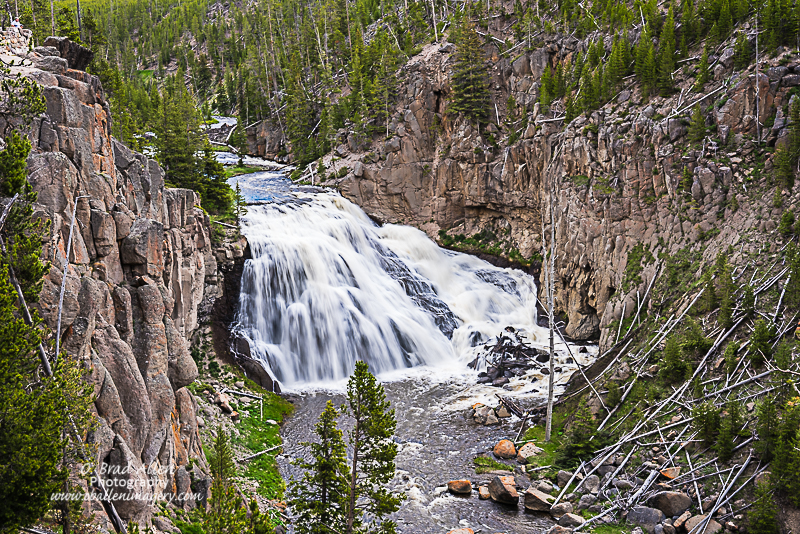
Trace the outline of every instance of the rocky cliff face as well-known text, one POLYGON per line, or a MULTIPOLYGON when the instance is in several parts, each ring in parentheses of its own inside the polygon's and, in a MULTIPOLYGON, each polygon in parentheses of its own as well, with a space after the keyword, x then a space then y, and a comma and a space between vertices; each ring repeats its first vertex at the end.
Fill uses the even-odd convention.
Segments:
MULTIPOLYGON (((124 480, 114 504, 122 519, 146 523, 152 515, 154 495, 176 496, 192 491, 205 495, 209 483, 196 422, 196 401, 186 388, 198 375, 186 340, 198 326, 198 307, 203 297, 216 294, 216 262, 211 249, 208 218, 200 208, 197 196, 192 190, 164 188, 164 172, 156 162, 130 150, 111 136, 109 106, 98 78, 71 67, 55 47, 41 47, 12 70, 40 83, 47 101, 47 112, 34 122, 31 135, 34 149, 28 160, 29 180, 39 195, 40 215, 52 222, 50 240, 43 252, 51 264, 38 305, 47 324, 55 331, 65 257, 69 255, 61 332, 62 347, 85 363, 94 391, 97 425, 88 438, 96 447, 98 467, 120 468, 106 477, 124 480), (73 213, 75 222, 71 248, 68 244, 73 213)), ((178 506, 193 506, 195 501, 175 499, 178 506)), ((93 502, 99 520, 105 519, 101 506, 93 502)))
MULTIPOLYGON (((743 72, 733 70, 733 49, 723 47, 719 57, 711 57, 715 78, 700 92, 692 91, 694 69, 690 65, 676 72, 677 91, 673 97, 644 99, 632 81, 615 99, 593 113, 564 124, 563 113, 541 114, 537 103, 539 83, 544 69, 587 49, 589 40, 547 35, 534 51, 511 57, 501 55, 493 45, 487 47, 493 97, 492 123, 481 133, 471 124, 446 113, 454 48, 452 44, 429 45, 401 69, 399 105, 389 125, 390 136, 360 146, 352 134, 340 132, 341 145, 324 160, 332 173, 346 165, 350 172, 335 183, 341 192, 378 220, 415 225, 435 238, 441 230, 468 235, 487 231, 526 258, 541 252, 542 213, 549 222, 549 191, 555 190, 557 306, 568 318, 567 334, 579 340, 602 336, 602 345, 613 343, 614 334, 604 327, 636 310, 661 262, 655 259, 687 251, 710 262, 719 251, 735 245, 733 261, 762 249, 759 233, 772 229, 782 210, 774 207, 765 171, 771 170, 771 154, 764 148, 785 141, 789 95, 800 82, 800 63, 784 54, 763 65, 757 76, 754 65, 743 72), (688 117, 696 101, 704 108, 707 126, 717 133, 692 146, 687 137, 688 117), (510 95, 526 110, 528 121, 510 119, 505 103, 510 95), (762 144, 755 144, 757 108, 761 123, 775 122, 762 130, 762 144), (689 184, 681 184, 684 168, 690 172, 689 184)), ((798 197, 784 192, 784 209, 796 205, 798 197)), ((499 28, 506 24, 501 17, 494 25, 499 28)))

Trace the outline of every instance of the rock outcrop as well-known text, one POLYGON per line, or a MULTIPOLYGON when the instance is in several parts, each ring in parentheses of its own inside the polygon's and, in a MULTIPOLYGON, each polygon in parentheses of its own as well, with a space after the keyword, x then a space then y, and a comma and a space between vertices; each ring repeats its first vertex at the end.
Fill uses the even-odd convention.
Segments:
POLYGON ((492 235, 521 258, 534 258, 541 251, 542 215, 549 222, 550 191, 554 191, 557 257, 556 306, 567 318, 566 334, 577 340, 597 338, 603 330, 602 346, 611 345, 609 325, 637 311, 637 294, 644 295, 659 266, 658 255, 673 256, 686 249, 709 263, 719 251, 735 245, 732 262, 738 261, 737 255, 755 252, 760 245, 747 239, 748 231, 765 231, 776 218, 776 209, 751 192, 766 178, 752 173, 752 166, 772 167, 770 155, 752 141, 757 133, 756 110, 761 124, 775 123, 761 132, 765 146, 783 143, 788 135, 786 111, 792 89, 800 82, 800 66, 792 63, 756 74, 753 67, 738 73, 724 52, 704 93, 715 93, 700 103, 710 108, 705 118, 718 140, 690 146, 687 125, 693 102, 703 95, 690 93, 695 78, 681 70, 676 76, 676 86, 686 88, 673 96, 644 99, 634 84, 598 110, 564 124, 563 113, 540 113, 538 94, 542 70, 585 50, 591 39, 546 35, 537 49, 514 57, 502 56, 494 45, 486 45, 493 102, 490 124, 479 132, 475 124, 447 112, 454 46, 429 44, 400 70, 399 105, 390 118, 388 139, 360 140, 342 129, 338 145, 324 160, 333 184, 378 221, 416 225, 435 239, 443 230, 452 235, 492 235), (505 104, 511 96, 516 104, 516 113, 505 104), (749 181, 757 180, 748 193, 749 181))
MULTIPOLYGON (((122 519, 147 524, 154 512, 154 499, 174 497, 193 488, 208 489, 206 466, 197 427, 194 398, 186 388, 198 375, 186 341, 198 325, 198 307, 205 294, 216 293, 216 260, 212 254, 208 218, 200 208, 195 191, 164 188, 164 170, 154 161, 111 138, 110 109, 98 78, 74 67, 85 66, 91 52, 68 41, 51 39, 38 51, 27 55, 21 65, 11 69, 40 83, 47 102, 47 112, 35 120, 31 129, 32 151, 28 160, 29 180, 38 195, 38 214, 51 222, 49 239, 43 254, 51 264, 38 304, 40 316, 55 330, 65 259, 69 255, 60 333, 63 349, 83 361, 94 389, 96 424, 88 439, 97 449, 97 466, 106 478, 117 479, 115 506, 122 519), (67 249, 73 212, 75 217, 71 248, 67 249)), ((194 506, 192 498, 175 501, 179 506, 194 506)), ((95 514, 102 516, 100 504, 93 503, 95 514)))

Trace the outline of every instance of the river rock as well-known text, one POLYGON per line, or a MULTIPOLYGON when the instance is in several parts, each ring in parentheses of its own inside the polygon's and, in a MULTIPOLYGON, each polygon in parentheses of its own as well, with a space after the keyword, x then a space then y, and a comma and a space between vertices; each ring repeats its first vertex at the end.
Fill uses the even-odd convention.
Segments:
POLYGON ((555 498, 534 488, 530 487, 524 494, 524 506, 526 510, 534 511, 547 512, 551 510, 551 503, 555 501, 555 498))
POLYGON ((572 529, 558 525, 555 525, 549 529, 546 534, 572 534, 572 529))
POLYGON ((670 517, 678 516, 687 510, 692 505, 692 499, 686 493, 671 491, 663 491, 650 498, 648 502, 650 506, 658 509, 663 512, 665 516, 670 517))
MULTIPOLYGON (((721 531, 724 528, 716 520, 710 519, 704 530, 697 529, 693 534, 715 534, 721 531)), ((706 518, 706 515, 698 515, 690 517, 685 523, 684 526, 687 532, 691 532, 696 527, 706 518)))
POLYGON ((673 525, 677 530, 684 526, 687 520, 691 518, 692 514, 688 511, 686 511, 673 521, 673 525))
POLYGON ((522 446, 517 452, 517 461, 520 463, 527 463, 528 458, 532 457, 544 451, 533 443, 529 442, 522 446))
POLYGON ((680 467, 671 467, 660 471, 661 475, 669 479, 673 479, 680 475, 681 469, 680 467))
POLYGON ((472 490, 471 482, 468 480, 455 480, 448 482, 447 487, 450 492, 456 494, 471 494, 472 490))
POLYGON ((554 489, 553 485, 549 482, 545 480, 541 480, 537 485, 537 489, 540 491, 544 493, 550 494, 553 490, 554 489))
POLYGON ((664 520, 664 515, 660 510, 643 506, 636 506, 628 512, 627 521, 634 524, 639 525, 645 529, 648 533, 653 534, 655 526, 664 520))
POLYGON ((586 509, 595 503, 597 499, 595 495, 590 493, 582 496, 581 497, 576 507, 578 511, 586 509))
MULTIPOLYGON (((495 476, 489 483, 488 488, 491 499, 502 504, 511 504, 516 505, 519 500, 519 496, 514 486, 509 484, 504 484, 500 476, 495 476)), ((513 479, 513 477, 506 477, 513 479)))
POLYGON ((621 479, 616 479, 611 482, 620 492, 632 489, 633 487, 633 483, 629 481, 621 479))
POLYGON ((493 454, 499 458, 504 459, 510 459, 515 457, 517 453, 514 444, 510 440, 504 439, 497 443, 493 449, 493 454))
POLYGON ((571 513, 567 513, 562 516, 558 521, 558 525, 565 527, 576 527, 581 525, 585 522, 584 518, 578 515, 571 513))
POLYGON ((567 513, 571 513, 574 511, 571 503, 567 502, 561 502, 551 507, 549 511, 552 517, 557 519, 567 513))
MULTIPOLYGON (((558 486, 563 488, 569 482, 573 475, 573 473, 564 470, 560 470, 557 474, 556 478, 558 486)), ((576 480, 580 477, 576 476, 576 480)))
POLYGON ((490 407, 483 405, 479 405, 474 408, 474 412, 473 419, 476 423, 481 424, 486 424, 488 415, 494 411, 490 407))
POLYGON ((583 489, 588 492, 596 494, 599 490, 600 482, 600 478, 596 475, 592 475, 585 478, 583 485, 583 489))
POLYGON ((482 486, 478 487, 479 499, 484 500, 486 500, 490 498, 490 493, 487 486, 482 486))
POLYGON ((474 533, 473 529, 469 528, 461 528, 453 530, 452 530, 447 533, 449 534, 474 534, 474 533))

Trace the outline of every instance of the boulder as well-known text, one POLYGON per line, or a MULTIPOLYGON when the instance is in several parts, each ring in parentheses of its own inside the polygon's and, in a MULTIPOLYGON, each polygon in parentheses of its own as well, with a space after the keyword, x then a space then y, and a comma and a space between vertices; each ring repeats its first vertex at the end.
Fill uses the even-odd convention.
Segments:
POLYGON ((587 492, 596 494, 598 492, 600 484, 600 478, 596 475, 590 475, 584 480, 583 487, 587 492))
POLYGON ((687 520, 691 518, 692 514, 688 511, 686 511, 673 521, 673 526, 677 529, 679 529, 684 526, 687 520))
POLYGON ((633 524, 642 526, 648 533, 653 534, 656 525, 660 523, 665 519, 664 515, 660 510, 643 506, 635 506, 628 512, 627 521, 633 524))
POLYGON ((564 488, 574 474, 564 470, 559 470, 556 477, 558 486, 564 488))
POLYGON ((139 218, 131 226, 130 233, 121 241, 120 254, 123 263, 134 265, 143 265, 147 268, 142 274, 149 274, 155 276, 160 276, 164 267, 163 256, 163 225, 155 220, 139 218))
POLYGON ((680 475, 681 469, 680 467, 671 467, 660 471, 661 475, 669 479, 673 479, 680 475))
POLYGON ((527 463, 528 458, 536 455, 544 451, 533 443, 529 442, 522 446, 517 452, 517 461, 521 463, 527 463))
POLYGON ((515 457, 517 453, 514 444, 510 440, 504 439, 497 443, 493 449, 493 454, 499 458, 506 459, 510 459, 515 457))
POLYGON ((519 496, 514 486, 505 484, 503 482, 499 476, 496 476, 489 482, 488 489, 491 499, 498 503, 505 504, 516 505, 519 500, 519 496))
POLYGON ((549 529, 546 534, 572 534, 572 529, 558 525, 555 525, 549 529))
POLYGON ((45 57, 35 58, 33 61, 34 66, 39 69, 59 75, 63 75, 66 71, 68 67, 68 64, 66 60, 60 57, 54 56, 43 56, 45 57))
POLYGON ((524 506, 526 510, 542 512, 547 512, 551 511, 551 503, 555 501, 555 498, 532 487, 530 487, 524 494, 524 506))
POLYGON ((578 515, 571 513, 567 513, 562 516, 558 521, 559 526, 568 527, 576 527, 581 525, 585 522, 584 518, 578 515))
POLYGON ((474 533, 473 529, 469 528, 461 528, 453 530, 452 530, 447 533, 449 534, 474 534, 474 533))
POLYGON ((72 41, 65 37, 50 36, 42 43, 46 47, 52 47, 56 49, 61 57, 67 62, 70 69, 80 70, 84 71, 94 56, 94 52, 90 49, 72 41))
POLYGON ((536 487, 540 491, 544 493, 550 494, 553 490, 554 489, 553 485, 549 482, 545 480, 543 480, 538 483, 536 487))
POLYGON ((568 502, 560 502, 549 509, 551 516, 557 519, 566 514, 574 511, 572 504, 568 502))
POLYGON ((484 500, 486 500, 490 498, 490 494, 487 486, 482 486, 478 487, 479 499, 484 500))
POLYGON ((468 480, 455 480, 448 482, 447 487, 450 492, 456 494, 471 494, 472 490, 471 482, 468 480))
MULTIPOLYGON (((711 518, 703 529, 698 528, 693 534, 715 534, 723 530, 723 526, 711 518)), ((692 532, 692 530, 704 521, 707 515, 697 515, 687 519, 684 525, 687 532, 692 532)))
POLYGON ((678 516, 687 510, 692 505, 692 500, 689 496, 682 492, 668 491, 664 491, 654 495, 649 499, 648 504, 653 507, 658 509, 663 512, 665 516, 670 517, 678 516))
POLYGON ((595 503, 597 499, 595 495, 589 493, 584 495, 580 498, 576 508, 578 511, 583 510, 588 508, 595 503))

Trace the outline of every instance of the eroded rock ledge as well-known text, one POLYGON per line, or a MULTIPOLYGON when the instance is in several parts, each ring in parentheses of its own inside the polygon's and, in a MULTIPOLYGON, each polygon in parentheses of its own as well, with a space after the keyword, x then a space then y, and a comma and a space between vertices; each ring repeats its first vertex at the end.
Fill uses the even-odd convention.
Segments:
MULTIPOLYGON (((118 474, 106 476, 131 482, 115 489, 121 496, 114 504, 122 519, 149 524, 155 509, 151 498, 159 494, 175 497, 174 504, 187 508, 195 506, 194 500, 177 501, 179 495, 190 492, 206 496, 210 482, 197 428, 196 401, 187 387, 198 375, 186 341, 198 327, 198 308, 204 297, 212 299, 219 294, 217 266, 210 240, 209 220, 193 190, 164 188, 164 172, 156 162, 112 139, 110 109, 98 78, 69 66, 81 53, 73 43, 57 43, 25 55, 12 70, 41 84, 47 103, 47 112, 33 122, 31 134, 33 150, 28 159, 29 180, 38 194, 38 215, 52 222, 44 254, 51 264, 38 305, 40 314, 55 331, 59 294, 72 213, 77 213, 67 275, 60 335, 64 349, 85 363, 94 392, 97 425, 87 439, 97 447, 98 468, 119 466, 118 474), (71 58, 60 57, 65 49, 71 58)), ((99 503, 85 503, 101 524, 112 530, 99 503)))

